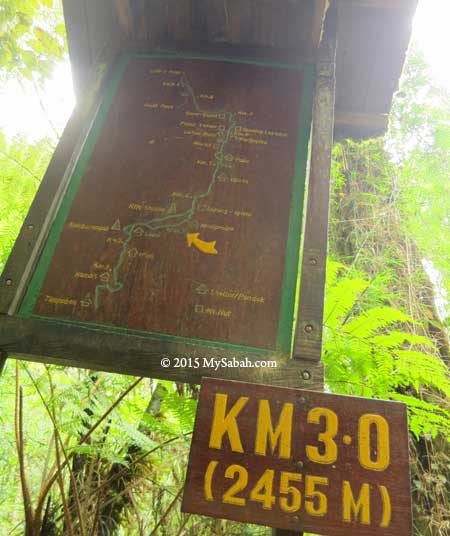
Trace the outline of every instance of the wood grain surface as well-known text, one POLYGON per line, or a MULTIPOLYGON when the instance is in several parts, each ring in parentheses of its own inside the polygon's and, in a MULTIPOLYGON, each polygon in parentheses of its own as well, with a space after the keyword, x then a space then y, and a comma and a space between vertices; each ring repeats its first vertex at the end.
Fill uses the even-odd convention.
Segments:
POLYGON ((308 391, 212 379, 205 379, 202 383, 187 475, 182 511, 270 526, 286 530, 305 531, 332 536, 411 536, 412 530, 406 406, 399 403, 340 396, 308 391))
POLYGON ((268 354, 260 355, 204 345, 191 343, 190 344, 120 333, 106 333, 98 329, 84 327, 42 319, 24 319, 0 315, 0 356, 7 356, 25 360, 91 369, 145 377, 166 379, 188 383, 200 383, 202 377, 221 376, 225 378, 311 389, 321 389, 323 382, 323 365, 300 360, 284 359, 276 354, 268 354), (233 367, 223 366, 217 367, 217 362, 228 361, 235 359, 239 362, 248 360, 252 364, 260 360, 276 362, 276 366, 241 366, 233 367), (169 366, 163 367, 161 363, 163 359, 169 359, 169 366), (191 358, 191 367, 182 359, 191 358), (195 366, 198 358, 199 366, 195 366))
POLYGON ((71 204, 67 214, 60 213, 52 236, 57 248, 50 243, 43 257, 51 260, 33 311, 35 315, 243 345, 272 350, 276 349, 283 289, 301 103, 302 71, 228 62, 154 58, 132 58, 129 63, 96 141, 85 167, 77 169, 79 187, 71 186, 64 204, 71 204), (189 247, 187 234, 199 234, 189 247))

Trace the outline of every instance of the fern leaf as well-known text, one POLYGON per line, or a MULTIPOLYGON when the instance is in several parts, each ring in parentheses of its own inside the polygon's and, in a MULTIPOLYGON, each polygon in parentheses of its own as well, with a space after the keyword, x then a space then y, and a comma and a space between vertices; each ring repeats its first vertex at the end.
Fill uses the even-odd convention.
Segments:
POLYGON ((402 322, 414 323, 414 320, 408 315, 397 309, 390 307, 377 307, 364 312, 344 325, 343 329, 348 333, 358 337, 365 338, 374 335, 377 331, 397 323, 402 322))
POLYGON ((361 279, 343 279, 327 292, 324 313, 324 322, 327 326, 334 327, 341 325, 346 316, 348 316, 360 296, 368 287, 369 283, 361 279))

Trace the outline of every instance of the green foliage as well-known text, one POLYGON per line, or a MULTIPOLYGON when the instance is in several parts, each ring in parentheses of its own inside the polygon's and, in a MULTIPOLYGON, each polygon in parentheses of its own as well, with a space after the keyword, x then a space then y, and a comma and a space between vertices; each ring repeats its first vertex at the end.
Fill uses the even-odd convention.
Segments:
POLYGON ((1 216, 0 223, 0 274, 3 269, 26 213, 33 199, 52 154, 53 148, 49 140, 43 140, 31 145, 19 137, 8 142, 0 132, 0 212, 1 216))
POLYGON ((62 17, 62 3, 58 0, 0 0, 0 74, 4 76, 22 77, 28 79, 35 77, 48 77, 57 63, 63 59, 66 50, 65 39, 65 28, 62 17))
MULTIPOLYGON (((449 199, 442 190, 442 197, 427 197, 426 190, 431 180, 444 185, 448 175, 445 158, 435 160, 435 177, 421 176, 419 185, 414 174, 408 177, 403 173, 415 158, 419 165, 434 154, 432 139, 433 125, 426 122, 447 116, 448 107, 432 117, 418 105, 410 112, 417 117, 408 125, 411 115, 405 114, 405 125, 391 117, 391 137, 387 143, 382 139, 357 142, 346 140, 335 146, 334 154, 330 251, 333 257, 348 266, 343 275, 342 267, 332 266, 328 289, 331 309, 338 309, 341 303, 354 303, 353 308, 343 307, 336 326, 326 332, 325 357, 330 388, 338 392, 398 400, 408 404, 412 434, 410 443, 415 532, 418 536, 447 534, 450 511, 450 480, 448 476, 450 463, 448 378, 449 348, 448 331, 436 312, 436 296, 444 280, 448 281, 449 242, 440 240, 439 230, 445 222, 438 207, 448 205, 449 199), (345 326, 361 315, 381 328, 356 338, 345 326), (395 322, 395 313, 384 326, 379 326, 379 311, 387 306, 409 316, 411 321, 395 322), (411 210, 420 198, 429 203, 426 209, 427 215, 434 223, 430 225, 431 233, 423 222, 413 226, 413 221, 420 222, 425 210, 411 210), (423 258, 440 268, 441 285, 435 273, 425 271, 423 258), (417 129, 413 125, 418 118, 425 120, 417 129), (338 287, 341 283, 345 290, 341 299, 338 287)), ((364 323, 357 320, 356 324, 364 334, 364 323)), ((401 103, 406 106, 416 95, 412 95, 401 103)))
POLYGON ((440 284, 450 297, 450 243, 448 239, 450 232, 450 91, 434 86, 428 72, 426 63, 419 51, 412 51, 402 81, 401 90, 394 102, 391 118, 388 146, 394 158, 400 161, 397 176, 399 192, 399 208, 404 219, 404 224, 417 243, 424 257, 431 261, 440 274, 440 284))
MULTIPOLYGON (((22 395, 24 448, 27 484, 30 490, 32 510, 50 501, 52 522, 57 534, 67 533, 67 527, 71 525, 73 534, 77 534, 76 527, 83 526, 85 534, 126 534, 132 536, 151 534, 158 524, 155 534, 162 536, 177 534, 183 526, 186 535, 207 536, 223 534, 253 536, 267 534, 267 529, 182 514, 179 509, 179 499, 183 484, 196 405, 192 390, 169 382, 141 381, 125 376, 59 367, 20 363, 17 372, 22 395), (76 498, 77 506, 72 508, 71 517, 67 516, 62 504, 68 504, 76 498), (45 485, 52 477, 53 485, 45 492, 45 485), (102 533, 99 528, 96 511, 100 512, 102 533), (57 474, 61 476, 62 488, 58 481, 57 474)), ((0 502, 3 507, 0 513, 0 526, 3 533, 18 536, 26 533, 21 502, 16 499, 21 493, 17 467, 17 450, 12 423, 15 412, 19 411, 14 385, 16 376, 15 363, 10 359, 0 380, 0 418, 2 427, 0 469, 0 502)))
MULTIPOLYGON (((433 88, 422 59, 417 55, 411 57, 402 88, 395 102, 388 144, 391 156, 387 159, 383 141, 348 142, 335 148, 331 250, 342 262, 330 262, 328 270, 324 350, 327 385, 332 392, 394 400, 408 404, 411 430, 420 446, 429 437, 450 438, 450 383, 442 347, 429 331, 438 325, 432 311, 432 296, 423 292, 426 277, 419 259, 426 258, 439 270, 447 290, 450 282, 449 215, 450 112, 448 94, 433 88)), ((196 390, 166 382, 143 380, 130 389, 136 379, 125 376, 30 364, 19 364, 19 390, 15 390, 16 370, 10 359, 0 380, 0 445, 2 452, 0 459, 0 533, 22 535, 25 527, 18 466, 23 461, 33 509, 41 502, 44 482, 55 477, 43 500, 49 502, 49 515, 59 534, 72 525, 85 528, 84 534, 95 533, 96 520, 92 510, 100 512, 105 534, 150 534, 158 524, 158 535, 187 534, 191 536, 268 534, 266 529, 180 514, 177 498, 183 483, 196 406, 196 390), (23 440, 25 456, 18 454, 13 420, 22 402, 24 410, 23 440), (73 505, 68 517, 64 503, 73 505)), ((44 80, 66 53, 60 1, 47 0, 0 0, 0 82, 10 78, 44 80)), ((0 136, 0 267, 1 271, 53 150, 48 139, 30 146, 24 139, 7 140, 0 136)), ((414 477, 414 491, 422 493, 428 481, 448 497, 443 469, 450 463, 441 444, 441 461, 435 453, 427 469, 423 456, 414 477)), ((417 507, 424 514, 427 508, 415 495, 417 507)), ((427 489, 434 503, 446 503, 427 489)))
POLYGON ((357 278, 349 277, 344 265, 330 261, 325 317, 324 357, 327 383, 334 392, 383 399, 399 400, 408 404, 411 430, 418 438, 420 434, 428 434, 434 437, 439 433, 450 439, 450 412, 442 405, 428 402, 422 398, 423 389, 432 388, 446 398, 450 398, 450 380, 447 368, 437 354, 435 344, 426 337, 408 331, 416 323, 410 316, 392 306, 372 307, 358 312, 358 301, 371 283, 357 278), (342 275, 338 277, 339 270, 342 275))

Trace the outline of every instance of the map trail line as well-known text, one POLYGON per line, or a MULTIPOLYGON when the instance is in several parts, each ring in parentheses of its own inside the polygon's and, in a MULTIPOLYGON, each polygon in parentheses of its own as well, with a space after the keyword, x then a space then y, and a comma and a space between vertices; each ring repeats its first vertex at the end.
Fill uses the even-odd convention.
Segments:
POLYGON ((222 110, 216 111, 203 110, 199 103, 191 85, 188 80, 185 73, 183 73, 179 83, 187 92, 191 98, 196 112, 213 116, 224 115, 227 122, 227 128, 219 149, 215 153, 216 164, 209 184, 206 190, 195 195, 192 200, 191 207, 184 212, 151 219, 147 221, 134 223, 124 226, 122 231, 126 238, 124 242, 117 263, 113 266, 110 282, 96 286, 94 304, 97 310, 100 304, 100 294, 102 290, 107 291, 112 294, 122 290, 123 284, 119 276, 120 270, 126 258, 128 247, 133 237, 135 229, 139 227, 154 231, 163 231, 176 228, 181 226, 192 219, 196 211, 199 201, 210 195, 219 173, 223 166, 224 156, 224 151, 237 124, 234 113, 222 110))

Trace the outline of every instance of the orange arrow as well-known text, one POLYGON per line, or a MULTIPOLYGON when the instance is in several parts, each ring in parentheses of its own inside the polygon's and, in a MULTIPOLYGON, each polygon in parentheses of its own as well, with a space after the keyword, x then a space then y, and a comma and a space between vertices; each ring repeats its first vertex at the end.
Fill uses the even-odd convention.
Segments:
POLYGON ((194 245, 197 249, 206 254, 217 254, 218 252, 215 247, 217 241, 209 242, 205 242, 199 238, 199 233, 189 233, 186 235, 188 247, 194 245))

